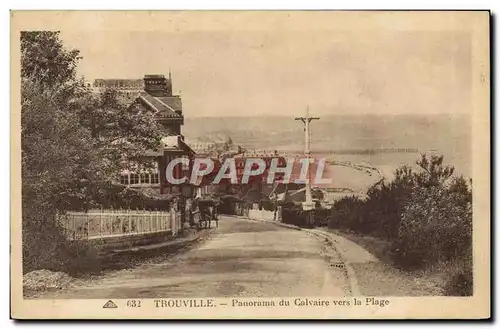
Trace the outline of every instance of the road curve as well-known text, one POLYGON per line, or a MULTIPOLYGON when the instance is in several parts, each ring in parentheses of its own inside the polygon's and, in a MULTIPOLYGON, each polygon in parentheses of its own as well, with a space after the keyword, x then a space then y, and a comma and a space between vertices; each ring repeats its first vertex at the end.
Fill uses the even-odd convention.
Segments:
POLYGON ((91 281, 78 279, 70 288, 37 297, 44 298, 155 298, 224 297, 276 297, 299 296, 344 296, 350 294, 348 283, 342 270, 331 265, 338 261, 333 250, 320 239, 305 232, 282 227, 269 223, 221 216, 218 226, 207 240, 192 249, 157 263, 144 264, 134 268, 109 272, 91 281))

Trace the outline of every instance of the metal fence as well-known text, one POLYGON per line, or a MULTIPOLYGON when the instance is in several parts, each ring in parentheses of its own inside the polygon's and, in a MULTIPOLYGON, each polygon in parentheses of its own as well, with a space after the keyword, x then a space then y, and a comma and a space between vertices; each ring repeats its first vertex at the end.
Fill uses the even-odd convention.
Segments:
POLYGON ((142 234, 148 233, 165 232, 170 232, 175 236, 181 228, 180 213, 159 211, 116 210, 105 210, 94 210, 87 212, 69 212, 62 214, 58 214, 56 219, 63 229, 67 237, 74 240, 81 239, 91 239, 142 234))

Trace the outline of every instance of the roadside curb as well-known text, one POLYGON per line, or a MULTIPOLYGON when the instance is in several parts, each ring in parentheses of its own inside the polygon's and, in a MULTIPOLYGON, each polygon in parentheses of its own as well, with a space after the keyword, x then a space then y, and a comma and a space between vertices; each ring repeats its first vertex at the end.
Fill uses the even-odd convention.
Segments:
POLYGON ((141 253, 154 252, 158 252, 164 249, 174 249, 176 252, 182 249, 203 239, 204 235, 197 232, 191 236, 179 237, 166 241, 150 245, 141 245, 125 248, 117 249, 113 249, 108 251, 101 254, 103 258, 112 257, 118 257, 128 255, 140 255, 141 253))
POLYGON ((284 223, 276 221, 273 221, 261 219, 257 219, 244 216, 234 215, 226 215, 224 214, 223 216, 236 218, 248 220, 255 221, 270 223, 274 224, 275 225, 285 227, 296 230, 303 230, 302 228, 289 224, 284 223))
POLYGON ((336 252, 339 258, 344 265, 347 273, 347 277, 351 290, 352 296, 362 296, 356 274, 353 268, 349 262, 347 262, 344 256, 335 245, 336 243, 328 233, 324 232, 314 229, 308 229, 307 231, 316 236, 320 238, 324 238, 328 240, 331 245, 336 252))
POLYGON ((114 249, 109 251, 108 253, 111 254, 129 253, 146 251, 165 248, 171 247, 175 247, 179 246, 181 247, 186 244, 192 243, 197 241, 202 236, 197 236, 186 238, 180 238, 171 240, 166 242, 150 245, 145 245, 137 246, 129 248, 121 249, 114 249))
POLYGON ((335 247, 336 241, 332 239, 329 233, 325 232, 315 229, 307 229, 303 228, 293 225, 284 223, 277 221, 273 221, 261 219, 250 218, 245 216, 233 215, 224 215, 224 216, 242 219, 261 222, 270 223, 275 225, 284 227, 305 232, 315 236, 316 238, 327 239, 331 245, 332 249, 334 249, 340 260, 344 265, 348 282, 350 287, 352 296, 362 296, 356 274, 353 268, 349 262, 346 262, 344 255, 335 247))

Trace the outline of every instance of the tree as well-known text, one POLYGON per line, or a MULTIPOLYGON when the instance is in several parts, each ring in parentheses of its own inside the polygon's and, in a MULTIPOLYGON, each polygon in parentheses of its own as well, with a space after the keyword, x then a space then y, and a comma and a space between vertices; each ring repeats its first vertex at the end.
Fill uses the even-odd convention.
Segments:
POLYGON ((107 88, 96 94, 90 93, 80 100, 80 105, 77 111, 81 125, 89 131, 101 162, 101 179, 109 178, 119 173, 121 169, 130 169, 131 164, 148 166, 152 164, 142 160, 145 150, 156 150, 160 147, 161 136, 161 128, 156 121, 153 112, 146 111, 136 103, 130 104, 122 98, 116 90, 107 88))
POLYGON ((76 70, 80 57, 77 49, 69 50, 65 48, 59 37, 59 32, 43 31, 23 31, 21 34, 21 75, 23 79, 27 79, 33 81, 39 81, 41 86, 51 87, 71 84, 76 81, 76 70))
MULTIPOLYGON (((451 181, 451 185, 455 189, 462 192, 461 195, 468 196, 465 192, 468 188, 465 179, 453 178, 454 167, 443 164, 443 157, 434 155, 428 156, 423 153, 417 162, 418 168, 415 170, 408 166, 402 166, 396 169, 394 179, 389 182, 379 182, 367 190, 367 200, 357 203, 351 203, 350 205, 363 208, 352 212, 360 213, 352 227, 355 230, 364 233, 368 233, 388 239, 392 241, 398 238, 400 224, 402 216, 408 204, 414 201, 411 196, 415 189, 420 188, 426 189, 438 186, 448 186, 451 181)), ((341 215, 346 212, 336 212, 341 215)))
POLYGON ((453 191, 442 185, 426 187, 418 187, 411 193, 411 201, 407 204, 403 213, 398 237, 396 258, 401 265, 408 267, 416 267, 427 264, 432 264, 438 261, 447 261, 453 259, 468 257, 467 252, 472 248, 472 205, 460 196, 461 192, 453 191))
POLYGON ((143 112, 136 106, 128 106, 115 90, 106 90, 97 94, 93 93, 77 75, 76 70, 80 58, 78 50, 68 50, 59 38, 59 32, 21 32, 21 130, 22 176, 23 238, 23 254, 25 269, 48 266, 58 260, 63 263, 64 257, 60 256, 65 240, 54 218, 55 212, 70 209, 85 209, 95 204, 97 197, 119 171, 129 166, 131 160, 140 161, 144 151, 159 148, 161 132, 152 114, 143 112))
POLYGON ((65 49, 59 39, 57 32, 21 32, 21 138, 22 158, 23 214, 29 217, 30 209, 35 209, 43 205, 44 211, 35 211, 35 215, 55 211, 55 205, 60 205, 64 195, 78 194, 74 189, 78 170, 84 169, 85 165, 81 160, 85 160, 92 164, 97 159, 92 155, 90 136, 79 124, 77 115, 71 110, 84 85, 76 79, 76 66, 79 60, 78 51, 65 49))
POLYGON ((26 79, 22 81, 21 145, 22 153, 21 165, 22 173, 23 253, 25 269, 36 268, 40 266, 46 267, 54 262, 63 263, 63 257, 57 257, 64 244, 64 237, 54 220, 56 209, 64 209, 78 201, 83 202, 87 194, 79 179, 87 173, 93 173, 92 166, 97 163, 98 159, 95 152, 92 148, 91 138, 87 131, 81 127, 75 114, 62 109, 56 100, 59 96, 53 87, 41 87, 40 83, 26 79))
POLYGON ((428 157, 424 154, 422 154, 421 159, 416 164, 423 170, 419 173, 415 174, 415 178, 417 185, 423 187, 438 186, 443 184, 453 175, 454 171, 454 167, 445 165, 443 165, 443 156, 432 155, 428 157))

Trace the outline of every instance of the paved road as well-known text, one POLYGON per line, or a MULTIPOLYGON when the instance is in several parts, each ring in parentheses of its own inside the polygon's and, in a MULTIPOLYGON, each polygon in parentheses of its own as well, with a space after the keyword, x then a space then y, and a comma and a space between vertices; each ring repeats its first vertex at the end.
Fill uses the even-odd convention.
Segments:
POLYGON ((347 282, 342 271, 330 265, 337 260, 332 250, 319 239, 305 232, 282 227, 269 223, 226 217, 222 217, 218 227, 208 239, 192 249, 158 263, 141 265, 134 268, 110 272, 92 281, 78 281, 69 289, 43 296, 41 298, 132 298, 217 297, 225 297, 328 296, 343 296, 349 293, 347 282))

